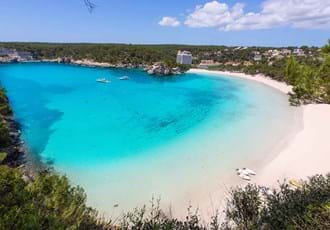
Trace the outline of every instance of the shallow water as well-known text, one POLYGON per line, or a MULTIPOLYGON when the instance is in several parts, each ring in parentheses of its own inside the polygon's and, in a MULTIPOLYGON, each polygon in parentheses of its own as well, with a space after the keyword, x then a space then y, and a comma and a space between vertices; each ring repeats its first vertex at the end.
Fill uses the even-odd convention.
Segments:
POLYGON ((286 133, 290 132, 290 126, 295 118, 296 110, 288 106, 287 96, 273 89, 261 84, 244 80, 203 74, 186 74, 173 78, 158 78, 152 77, 139 70, 91 68, 57 64, 41 63, 17 64, 0 65, 0 82, 7 90, 16 118, 22 125, 23 136, 31 152, 31 157, 53 165, 58 171, 67 175, 74 184, 81 185, 87 193, 89 203, 109 215, 115 215, 146 203, 154 196, 161 196, 165 205, 173 204, 187 207, 190 202, 199 203, 207 193, 216 190, 222 175, 247 162, 262 160, 286 133), (108 84, 97 83, 95 79, 105 77, 112 81, 108 84), (130 80, 121 82, 118 78, 124 75, 130 76, 130 80), (114 204, 119 204, 119 208, 113 208, 114 204))

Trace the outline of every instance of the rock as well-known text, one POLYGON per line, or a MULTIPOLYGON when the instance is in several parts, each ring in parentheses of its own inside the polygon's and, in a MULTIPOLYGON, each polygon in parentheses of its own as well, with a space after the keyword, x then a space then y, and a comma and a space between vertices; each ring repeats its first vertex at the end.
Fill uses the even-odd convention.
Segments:
POLYGON ((174 74, 172 73, 172 69, 168 67, 167 67, 162 63, 155 63, 154 65, 150 67, 147 67, 143 70, 148 71, 146 72, 151 75, 155 75, 166 76, 174 74))
POLYGON ((10 137, 17 138, 20 136, 19 132, 15 131, 17 132, 9 132, 10 137))

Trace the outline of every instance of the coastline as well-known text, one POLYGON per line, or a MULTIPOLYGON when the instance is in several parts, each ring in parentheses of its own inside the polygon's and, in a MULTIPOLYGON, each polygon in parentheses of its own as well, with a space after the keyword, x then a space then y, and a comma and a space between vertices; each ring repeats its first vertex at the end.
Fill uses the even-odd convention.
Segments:
MULTIPOLYGON (((271 150, 269 156, 266 156, 267 161, 257 163, 256 168, 259 169, 256 177, 252 178, 251 182, 257 184, 274 188, 278 186, 278 182, 291 179, 305 179, 315 174, 325 174, 330 172, 328 164, 330 160, 330 145, 328 139, 330 135, 330 105, 324 104, 310 104, 302 106, 302 129, 291 137, 285 138, 278 146, 271 150)), ((262 75, 251 76, 241 73, 237 73, 218 71, 212 71, 196 69, 191 69, 189 73, 208 73, 217 74, 223 76, 236 77, 259 82, 278 90, 283 93, 287 94, 292 91, 292 87, 287 85, 283 82, 279 82, 262 75)))
MULTIPOLYGON (((327 173, 327 163, 330 159, 329 155, 327 139, 329 135, 330 125, 329 116, 330 118, 330 105, 307 105, 301 107, 303 117, 302 121, 303 125, 303 130, 295 130, 278 143, 274 148, 270 149, 262 162, 249 163, 243 166, 251 168, 257 172, 257 176, 252 178, 251 182, 266 186, 275 187, 278 181, 282 181, 286 178, 302 179, 317 173, 327 173)), ((247 75, 240 73, 235 73, 215 71, 199 70, 191 69, 190 73, 218 74, 223 76, 236 77, 244 79, 256 81, 269 86, 278 90, 282 93, 286 94, 291 91, 291 87, 282 82, 278 82, 262 75, 255 76, 247 75)), ((214 202, 218 202, 219 197, 225 197, 222 195, 228 195, 229 188, 233 186, 242 185, 247 183, 236 176, 235 169, 229 172, 222 181, 222 192, 217 191, 217 196, 211 195, 215 198, 214 202)), ((194 207, 204 207, 200 210, 205 211, 215 206, 210 205, 211 196, 208 197, 205 195, 201 201, 202 206, 197 203, 193 203, 194 207)), ((186 206, 184 206, 184 210, 180 213, 184 219, 186 206)), ((207 216, 208 217, 215 213, 213 209, 207 216)), ((217 206, 215 207, 224 207, 225 204, 217 206)), ((223 198, 221 202, 226 201, 223 198)))
POLYGON ((266 76, 262 74, 254 75, 250 75, 242 73, 237 72, 221 71, 208 70, 191 68, 187 73, 195 73, 210 74, 221 75, 224 77, 228 76, 233 77, 251 80, 256 81, 269 86, 278 90, 285 94, 289 94, 292 90, 292 86, 287 85, 286 83, 277 81, 266 76))

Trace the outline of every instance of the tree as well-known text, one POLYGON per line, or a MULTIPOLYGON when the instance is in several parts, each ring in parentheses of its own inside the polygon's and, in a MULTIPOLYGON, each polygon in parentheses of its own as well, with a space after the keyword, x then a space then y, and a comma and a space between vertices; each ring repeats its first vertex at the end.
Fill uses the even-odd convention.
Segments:
POLYGON ((259 189, 257 186, 249 184, 244 189, 240 188, 232 191, 230 200, 228 201, 226 213, 227 221, 232 221, 236 224, 239 229, 255 229, 259 225, 260 219, 260 214, 261 200, 259 194, 259 189))
POLYGON ((285 78, 287 82, 293 86, 293 92, 290 96, 290 101, 292 104, 311 103, 330 103, 330 40, 329 43, 322 48, 322 56, 323 60, 321 65, 313 65, 312 62, 307 64, 301 64, 296 61, 292 56, 287 62, 285 73, 285 78))
POLYGON ((286 82, 287 82, 292 85, 295 85, 300 73, 299 69, 300 67, 297 62, 293 56, 291 56, 288 60, 286 65, 285 72, 285 78, 286 82))
POLYGON ((85 4, 90 13, 95 9, 96 5, 96 4, 89 0, 84 0, 84 4, 85 4))

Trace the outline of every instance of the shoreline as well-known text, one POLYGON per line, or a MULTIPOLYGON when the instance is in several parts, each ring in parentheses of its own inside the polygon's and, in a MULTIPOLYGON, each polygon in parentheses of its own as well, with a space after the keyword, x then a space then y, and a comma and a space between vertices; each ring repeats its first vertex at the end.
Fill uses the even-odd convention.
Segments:
MULTIPOLYGON (((271 187, 276 187, 279 181, 286 179, 305 179, 309 176, 319 173, 326 173, 329 171, 327 163, 330 159, 329 153, 330 145, 326 140, 330 135, 330 105, 316 105, 313 104, 309 105, 301 106, 302 114, 301 122, 303 127, 298 129, 294 129, 279 141, 273 149, 272 147, 261 162, 249 162, 243 167, 249 167, 257 172, 257 176, 252 178, 251 183, 271 187)), ((219 198, 224 192, 228 192, 229 188, 239 186, 243 186, 248 183, 237 177, 234 170, 228 172, 224 180, 222 191, 216 191, 216 193, 220 192, 220 196, 217 194, 204 197, 206 202, 202 202, 198 204, 194 202, 194 207, 202 207, 202 215, 207 214, 206 217, 209 217, 214 211, 206 211, 214 207, 211 203, 218 202, 225 203, 225 197, 219 198)), ((223 77, 235 77, 258 82, 278 90, 282 93, 287 94, 293 89, 286 84, 261 75, 254 76, 241 73, 237 73, 218 71, 211 71, 196 69, 192 69, 187 73, 217 74, 223 77)), ((24 168, 29 167, 23 164, 24 168)), ((219 208, 224 206, 215 206, 219 208)))
MULTIPOLYGON (((257 175, 250 182, 273 188, 278 187, 278 182, 282 182, 289 179, 305 179, 315 174, 325 174, 330 172, 327 162, 330 162, 330 144, 327 139, 330 135, 330 105, 326 104, 311 104, 301 106, 302 110, 302 129, 292 134, 285 138, 273 149, 271 149, 269 154, 265 157, 265 161, 256 163, 257 175)), ((279 82, 263 75, 258 75, 254 76, 241 73, 236 73, 220 71, 212 71, 196 69, 191 69, 189 73, 199 73, 220 75, 223 76, 236 77, 262 83, 280 91, 285 94, 291 93, 292 87, 283 82, 279 82)))
POLYGON ((254 182, 265 186, 274 187, 278 187, 278 181, 291 180, 289 179, 304 180, 316 174, 326 174, 330 172, 328 161, 330 161, 330 145, 328 139, 330 135, 330 105, 324 104, 310 104, 303 106, 303 129, 297 133, 277 155, 269 162, 262 167, 259 173, 255 178, 254 182))
POLYGON ((255 81, 266 85, 278 90, 285 94, 292 92, 292 86, 287 85, 286 83, 277 81, 273 79, 262 74, 252 75, 250 75, 238 72, 220 71, 208 70, 192 68, 186 73, 191 73, 210 74, 221 75, 224 77, 228 76, 231 77, 239 78, 244 79, 255 81))

